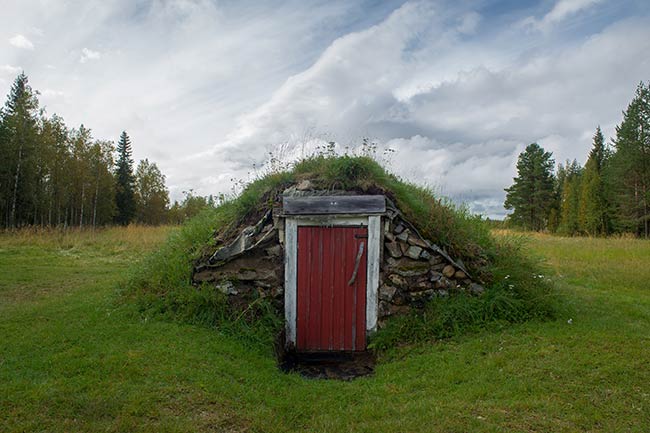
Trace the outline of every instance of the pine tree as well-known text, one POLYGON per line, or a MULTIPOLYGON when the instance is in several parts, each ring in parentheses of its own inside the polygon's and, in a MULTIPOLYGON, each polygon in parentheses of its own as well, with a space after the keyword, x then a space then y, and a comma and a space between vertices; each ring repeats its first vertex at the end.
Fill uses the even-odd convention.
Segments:
POLYGON ((506 193, 505 208, 514 210, 509 218, 513 223, 527 229, 540 231, 546 227, 549 213, 553 203, 554 193, 554 180, 552 171, 554 164, 551 153, 546 151, 536 143, 531 143, 519 156, 517 164, 518 175, 514 179, 513 185, 505 189, 506 193))
POLYGON ((127 225, 132 221, 135 216, 136 210, 136 205, 134 187, 133 160, 130 139, 125 131, 123 131, 117 146, 117 150, 118 158, 116 164, 115 179, 116 177, 116 194, 115 198, 116 210, 115 222, 123 225, 127 225))
POLYGON ((591 150, 585 166, 581 184, 579 218, 580 230, 591 235, 601 235, 607 233, 607 204, 605 199, 603 182, 602 177, 602 170, 605 160, 605 155, 604 138, 600 127, 597 128, 593 138, 593 146, 591 150))
POLYGON ((616 137, 614 141, 614 151, 608 164, 605 177, 609 198, 613 205, 613 224, 616 230, 632 232, 650 238, 650 84, 640 83, 636 91, 635 96, 623 114, 623 120, 616 130, 616 137))
POLYGON ((0 152, 2 159, 0 166, 0 208, 6 228, 32 223, 35 217, 37 168, 38 112, 38 100, 35 93, 29 85, 27 76, 22 72, 15 80, 2 113, 0 125, 0 152))

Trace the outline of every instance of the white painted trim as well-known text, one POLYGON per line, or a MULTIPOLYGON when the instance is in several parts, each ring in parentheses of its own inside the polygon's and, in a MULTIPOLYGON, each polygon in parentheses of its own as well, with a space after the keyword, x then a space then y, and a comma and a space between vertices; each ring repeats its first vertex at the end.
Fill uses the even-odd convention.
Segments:
POLYGON ((334 215, 329 215, 325 216, 294 216, 285 218, 287 221, 294 220, 298 226, 321 226, 325 227, 334 226, 368 226, 368 217, 366 216, 361 217, 357 216, 350 217, 334 215))
POLYGON ((381 216, 368 216, 368 244, 367 267, 366 311, 366 330, 372 332, 376 331, 377 326, 379 273, 381 248, 381 216))
POLYGON ((286 342, 287 346, 291 344, 295 346, 296 340, 297 295, 297 220, 288 217, 285 221, 285 285, 284 290, 286 342))
POLYGON ((297 246, 297 237, 298 226, 368 226, 366 305, 366 331, 371 332, 375 331, 377 327, 379 271, 381 250, 381 216, 376 215, 360 216, 330 215, 326 216, 294 216, 285 218, 285 281, 284 296, 285 302, 286 342, 287 346, 295 346, 296 342, 297 316, 297 261, 298 255, 297 246))

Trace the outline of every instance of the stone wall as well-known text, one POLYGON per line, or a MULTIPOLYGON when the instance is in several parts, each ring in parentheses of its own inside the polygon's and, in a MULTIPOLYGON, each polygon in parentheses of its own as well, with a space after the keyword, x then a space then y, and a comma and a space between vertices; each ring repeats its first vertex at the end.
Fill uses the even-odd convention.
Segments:
POLYGON ((443 249, 421 237, 415 228, 406 221, 397 210, 392 210, 386 218, 384 224, 384 248, 380 274, 379 301, 379 326, 383 325, 388 316, 407 313, 414 308, 421 308, 434 297, 443 297, 455 292, 468 292, 479 296, 484 290, 483 286, 473 281, 462 262, 452 259, 443 249))

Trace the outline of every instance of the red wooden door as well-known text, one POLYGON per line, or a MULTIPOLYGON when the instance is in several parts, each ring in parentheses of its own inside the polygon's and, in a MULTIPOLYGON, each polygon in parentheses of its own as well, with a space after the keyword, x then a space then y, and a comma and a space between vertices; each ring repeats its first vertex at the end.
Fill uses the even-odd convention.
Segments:
POLYGON ((365 351, 366 341, 365 327, 366 323, 366 276, 367 254, 367 227, 322 227, 300 226, 298 230, 297 303, 297 351, 365 351))

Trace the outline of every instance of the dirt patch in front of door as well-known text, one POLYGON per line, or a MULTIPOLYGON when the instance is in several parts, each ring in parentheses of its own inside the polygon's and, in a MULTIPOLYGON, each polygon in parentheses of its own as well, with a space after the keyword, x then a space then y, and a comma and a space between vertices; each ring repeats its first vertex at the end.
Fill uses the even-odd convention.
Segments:
POLYGON ((278 359, 280 369, 286 372, 297 372, 304 377, 316 379, 332 379, 348 381, 352 380, 358 377, 373 375, 376 359, 375 355, 370 351, 360 351, 358 352, 316 352, 310 353, 288 352, 284 353, 282 359, 278 359))

